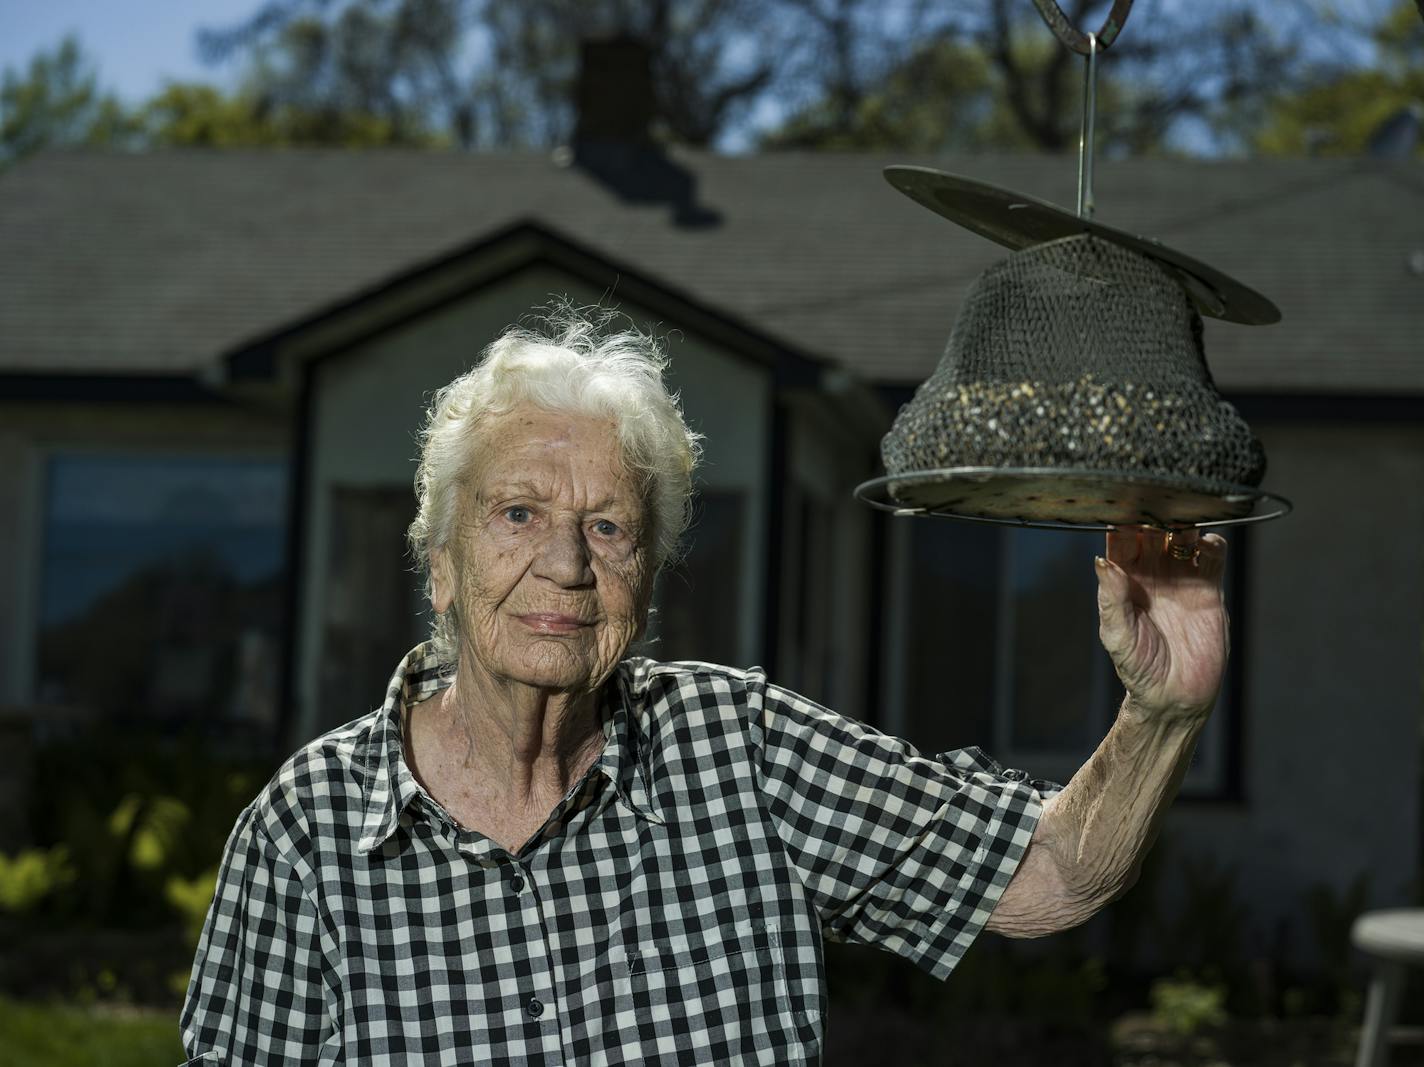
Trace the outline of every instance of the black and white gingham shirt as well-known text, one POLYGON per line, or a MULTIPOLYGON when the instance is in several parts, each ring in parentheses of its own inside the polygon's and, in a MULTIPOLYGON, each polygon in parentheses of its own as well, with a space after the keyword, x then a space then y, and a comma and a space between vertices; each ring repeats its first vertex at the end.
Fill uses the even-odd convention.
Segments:
POLYGON ((227 846, 180 1021, 189 1064, 786 1063, 818 1060, 826 1000, 822 937, 880 945, 944 978, 981 929, 1024 852, 1049 786, 1001 769, 975 748, 926 759, 907 745, 768 683, 761 671, 629 658, 602 692, 606 745, 597 762, 517 855, 459 827, 414 779, 402 752, 403 709, 448 684, 424 645, 401 662, 382 709, 322 737, 296 754, 242 814, 227 846))

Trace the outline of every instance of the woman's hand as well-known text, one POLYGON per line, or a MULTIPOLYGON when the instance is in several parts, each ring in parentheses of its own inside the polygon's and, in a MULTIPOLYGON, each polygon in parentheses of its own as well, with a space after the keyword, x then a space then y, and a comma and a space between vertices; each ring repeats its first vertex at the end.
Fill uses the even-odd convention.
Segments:
POLYGON ((1107 558, 1097 560, 1100 637, 1129 696, 1129 705, 1145 717, 1205 717, 1214 705, 1222 681, 1229 648, 1229 630, 1222 585, 1227 550, 1225 539, 1215 533, 1199 537, 1193 529, 1173 534, 1175 545, 1199 549, 1196 557, 1178 561, 1168 554, 1168 536, 1161 530, 1135 527, 1111 530, 1107 536, 1107 558))

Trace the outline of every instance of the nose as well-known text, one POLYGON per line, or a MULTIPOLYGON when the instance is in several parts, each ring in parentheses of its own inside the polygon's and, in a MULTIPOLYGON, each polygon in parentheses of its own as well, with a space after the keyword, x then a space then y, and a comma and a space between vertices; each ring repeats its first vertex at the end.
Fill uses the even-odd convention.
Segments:
POLYGON ((553 582, 561 587, 570 588, 592 584, 594 579, 589 549, 578 521, 567 521, 554 524, 544 538, 534 561, 534 572, 537 576, 553 582))

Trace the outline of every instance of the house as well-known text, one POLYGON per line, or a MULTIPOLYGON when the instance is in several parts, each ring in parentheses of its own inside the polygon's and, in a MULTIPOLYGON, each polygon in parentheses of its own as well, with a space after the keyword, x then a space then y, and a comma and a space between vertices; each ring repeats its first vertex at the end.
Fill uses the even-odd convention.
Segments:
MULTIPOLYGON (((470 363, 497 331, 558 293, 583 303, 610 302, 665 335, 690 422, 707 437, 697 522, 686 564, 661 583, 653 654, 764 663, 777 680, 933 750, 978 742, 1005 762, 1066 779, 1106 729, 1119 695, 1096 640, 1091 561, 1099 537, 884 516, 851 499, 853 486, 878 472, 877 444, 896 408, 934 368, 967 285, 1004 251, 920 209, 881 181, 884 164, 919 162, 1069 204, 1074 176, 1068 161, 1041 157, 883 158, 860 155, 633 154, 609 152, 487 155, 318 151, 47 155, 0 175, 0 706, 34 709, 37 732, 61 709, 202 724, 224 743, 289 748, 370 708, 401 651, 421 635, 425 610, 402 552, 422 400, 470 363)), ((1288 519, 1231 531, 1234 662, 1226 692, 1168 824, 1169 862, 1230 869, 1264 940, 1284 921, 1309 953, 1299 898, 1310 886, 1340 891, 1363 873, 1378 904, 1406 901, 1420 869, 1421 640, 1424 605, 1424 170, 1413 164, 1334 160, 1187 161, 1143 158, 1099 165, 1099 218, 1171 243, 1265 292, 1285 313, 1276 327, 1207 323, 1206 348, 1217 383, 1263 439, 1271 463, 1265 485, 1295 502, 1288 519)))

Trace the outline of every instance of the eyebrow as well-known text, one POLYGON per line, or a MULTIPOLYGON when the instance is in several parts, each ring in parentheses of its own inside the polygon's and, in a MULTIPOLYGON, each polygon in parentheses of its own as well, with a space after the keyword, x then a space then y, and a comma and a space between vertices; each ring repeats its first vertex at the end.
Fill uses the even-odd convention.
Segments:
MULTIPOLYGON (((545 489, 535 483, 524 481, 519 482, 501 482, 479 492, 478 497, 482 503, 491 503, 497 500, 519 497, 523 497, 545 503, 549 498, 545 489)), ((618 503, 613 497, 606 497, 594 503, 586 511, 593 512, 620 510, 618 503)))
POLYGON ((548 499, 544 489, 531 481, 497 483, 490 487, 482 488, 477 495, 483 501, 491 501, 498 498, 513 496, 522 496, 540 500, 548 499))

